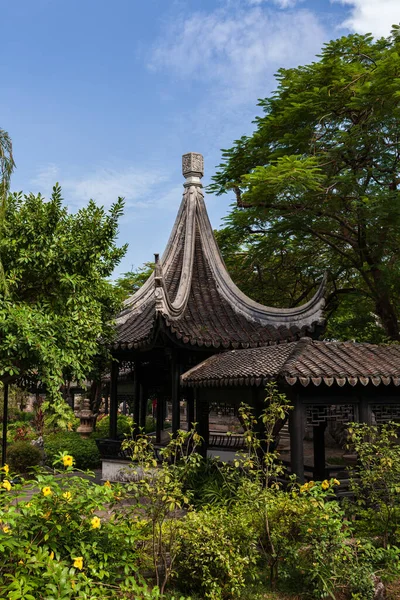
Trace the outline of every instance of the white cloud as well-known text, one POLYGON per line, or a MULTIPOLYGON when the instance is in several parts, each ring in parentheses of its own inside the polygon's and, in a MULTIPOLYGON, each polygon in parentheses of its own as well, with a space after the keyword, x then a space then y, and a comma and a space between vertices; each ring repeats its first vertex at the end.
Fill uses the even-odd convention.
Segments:
POLYGON ((400 22, 400 0, 335 0, 343 4, 351 6, 350 16, 341 25, 359 33, 372 33, 375 37, 388 36, 392 25, 400 22))
POLYGON ((282 9, 293 8, 298 2, 303 0, 247 0, 247 3, 254 6, 269 2, 277 6, 282 9))
MULTIPOLYGON (((310 61, 326 39, 326 33, 317 18, 312 12, 302 9, 291 12, 283 12, 260 6, 255 6, 243 8, 243 4, 230 3, 224 8, 207 13, 199 12, 177 21, 170 27, 154 49, 150 65, 152 69, 162 71, 168 70, 187 80, 197 80, 209 84, 211 94, 216 94, 232 105, 250 101, 254 102, 259 95, 265 96, 272 81, 274 72, 281 66, 294 66, 310 61)), ((279 0, 282 5, 289 0, 279 0)))
POLYGON ((159 170, 143 169, 128 167, 124 169, 98 168, 85 176, 73 177, 67 173, 63 173, 54 163, 42 168, 37 175, 30 183, 45 196, 49 195, 56 180, 60 182, 64 196, 71 207, 77 208, 86 204, 90 198, 95 200, 97 204, 109 207, 120 196, 125 198, 126 207, 145 208, 157 206, 159 195, 154 193, 162 184, 168 181, 168 177, 165 172, 159 170))

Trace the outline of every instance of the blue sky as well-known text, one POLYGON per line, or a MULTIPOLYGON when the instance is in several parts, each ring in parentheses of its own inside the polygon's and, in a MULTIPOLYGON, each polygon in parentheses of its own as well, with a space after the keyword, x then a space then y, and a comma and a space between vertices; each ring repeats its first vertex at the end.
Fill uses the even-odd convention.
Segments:
MULTIPOLYGON (((2 33, 0 60, 1 73, 0 124, 12 137, 17 168, 12 181, 12 190, 40 192, 48 197, 55 182, 61 182, 65 201, 73 212, 91 198, 108 207, 121 195, 126 198, 126 207, 120 230, 120 242, 129 242, 129 250, 115 275, 139 266, 165 247, 182 195, 181 155, 192 150, 205 156, 205 183, 209 182, 221 157, 220 149, 232 146, 233 140, 252 131, 251 121, 258 112, 256 99, 268 95, 275 87, 274 74, 280 66, 288 67, 311 62, 325 41, 353 32, 371 32, 377 36, 389 34, 391 24, 400 22, 400 0, 112 0, 0 0, 1 29, 2 33)), ((206 200, 212 224, 218 228, 232 201, 232 196, 218 198, 208 195, 206 200)))

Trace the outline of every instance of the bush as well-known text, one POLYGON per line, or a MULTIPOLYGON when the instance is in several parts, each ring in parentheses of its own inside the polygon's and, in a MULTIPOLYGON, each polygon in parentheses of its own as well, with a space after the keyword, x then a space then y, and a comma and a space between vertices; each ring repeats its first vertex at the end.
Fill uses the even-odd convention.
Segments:
MULTIPOLYGON (((118 437, 123 438, 131 433, 132 426, 133 422, 132 417, 126 416, 128 415, 119 414, 117 420, 117 433, 118 437)), ((107 415, 97 421, 95 435, 95 437, 100 438, 108 438, 109 436, 110 417, 107 415)))
POLYGON ((46 459, 46 464, 51 465, 59 453, 64 451, 74 456, 76 468, 84 470, 89 469, 95 469, 99 467, 101 463, 99 451, 98 451, 94 438, 84 439, 75 432, 58 432, 60 433, 49 434, 44 436, 44 443, 46 459))
POLYGON ((21 474, 27 473, 29 469, 40 464, 43 458, 41 450, 36 446, 32 446, 29 442, 23 441, 17 441, 9 446, 7 453, 7 457, 11 470, 16 473, 21 474))
MULTIPOLYGON (((98 486, 81 477, 73 476, 71 466, 61 470, 54 475, 46 472, 38 473, 31 487, 32 494, 26 498, 26 486, 12 484, 12 472, 4 482, 0 494, 0 534, 2 549, 0 568, 0 598, 30 599, 39 598, 71 600, 78 598, 121 600, 125 598, 135 598, 142 600, 159 600, 160 593, 136 582, 141 549, 142 529, 135 521, 127 522, 125 518, 117 513, 109 520, 96 515, 96 511, 102 514, 109 506, 118 502, 124 492, 121 486, 98 486), (14 507, 18 501, 18 511, 14 507)), ((7 476, 9 470, 3 469, 7 476)))
POLYGON ((205 598, 212 600, 222 600, 226 598, 239 597, 249 576, 254 575, 254 567, 256 560, 256 551, 255 538, 252 530, 248 528, 247 518, 243 521, 237 514, 233 514, 224 507, 213 508, 209 507, 205 510, 189 513, 183 522, 180 531, 180 544, 175 567, 178 585, 184 589, 203 592, 205 598))

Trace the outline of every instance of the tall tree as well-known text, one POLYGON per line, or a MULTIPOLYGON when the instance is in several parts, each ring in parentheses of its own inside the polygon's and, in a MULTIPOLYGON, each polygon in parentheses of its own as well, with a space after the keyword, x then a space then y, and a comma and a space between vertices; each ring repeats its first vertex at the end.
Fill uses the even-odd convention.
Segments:
POLYGON ((249 258, 259 258, 267 284, 274 267, 277 280, 285 290, 285 299, 289 305, 303 300, 316 284, 316 274, 328 268, 331 274, 331 305, 357 318, 357 312, 363 311, 367 327, 380 325, 388 338, 399 341, 400 262, 399 258, 400 240, 400 49, 399 28, 394 28, 391 36, 376 41, 369 35, 351 35, 326 44, 317 62, 296 68, 278 70, 278 90, 270 97, 259 102, 265 114, 257 119, 254 135, 237 140, 232 148, 223 152, 224 162, 220 165, 210 189, 219 194, 234 189, 237 204, 229 216, 225 238, 232 236, 237 249, 243 248, 249 258))
MULTIPOLYGON (((9 190, 11 176, 15 166, 12 149, 12 142, 8 133, 4 130, 0 128, 0 235, 1 237, 4 224, 4 219, 7 195, 9 190)), ((0 260, 0 290, 5 291, 7 290, 3 266, 0 260)))
POLYGON ((112 319, 120 307, 120 297, 108 279, 126 250, 126 246, 117 247, 118 221, 123 211, 123 202, 121 198, 107 212, 92 201, 73 215, 63 206, 60 187, 56 185, 49 201, 39 195, 10 194, 5 207, 3 234, 0 239, 0 259, 3 265, 8 291, 0 294, 0 380, 6 384, 29 375, 40 379, 54 398, 59 397, 59 389, 65 378, 83 380, 93 368, 93 359, 98 353, 100 340, 109 341, 113 334, 112 319))
POLYGON ((6 198, 10 183, 11 175, 15 167, 15 164, 12 151, 12 142, 8 133, 4 130, 0 128, 0 197, 2 205, 6 198))

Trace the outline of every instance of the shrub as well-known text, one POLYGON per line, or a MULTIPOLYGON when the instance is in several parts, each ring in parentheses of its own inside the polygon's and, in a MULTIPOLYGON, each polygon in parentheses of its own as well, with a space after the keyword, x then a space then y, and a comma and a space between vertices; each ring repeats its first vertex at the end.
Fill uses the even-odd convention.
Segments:
POLYGON ((175 567, 178 585, 190 590, 203 592, 205 598, 212 600, 222 600, 226 598, 240 597, 249 576, 254 575, 254 567, 256 560, 256 550, 254 533, 247 525, 246 518, 243 522, 239 515, 232 513, 224 507, 209 507, 204 510, 189 513, 182 523, 180 530, 180 544, 175 567))
POLYGON ((19 474, 27 473, 29 469, 40 464, 43 458, 41 450, 36 446, 32 446, 29 442, 23 441, 17 441, 9 446, 7 453, 7 457, 12 471, 19 474))
POLYGON ((99 467, 101 462, 99 453, 94 438, 84 439, 75 432, 60 432, 51 434, 44 435, 44 443, 46 459, 46 464, 51 465, 59 453, 64 451, 74 456, 76 463, 76 467, 83 470, 88 469, 94 469, 99 467))
MULTIPOLYGON (((128 415, 119 414, 117 420, 117 433, 118 437, 123 438, 131 432, 133 422, 132 417, 126 416, 128 415)), ((109 438, 109 433, 110 419, 109 415, 104 416, 104 417, 97 421, 96 428, 95 437, 105 438, 109 438)))
MULTIPOLYGON (((161 597, 157 590, 152 591, 137 583, 137 571, 143 530, 137 522, 127 522, 123 515, 116 512, 111 519, 104 519, 94 511, 103 511, 118 500, 124 492, 120 486, 98 486, 82 478, 72 475, 72 465, 55 474, 39 473, 31 486, 33 494, 26 499, 26 486, 11 484, 9 478, 5 480, 0 491, 0 536, 2 548, 2 558, 0 566, 0 598, 28 599, 41 598, 71 600, 76 598, 109 599, 135 598, 142 600, 156 600, 161 597), (18 511, 14 509, 19 497, 18 511)), ((3 469, 12 481, 12 475, 3 469)))
POLYGON ((356 466, 350 470, 350 476, 351 488, 358 501, 349 505, 350 512, 358 517, 357 522, 358 530, 367 532, 378 537, 384 547, 399 543, 400 509, 400 446, 398 440, 400 429, 399 424, 391 423, 378 426, 370 426, 359 423, 352 423, 348 429, 349 437, 349 446, 358 456, 358 461, 356 466))

